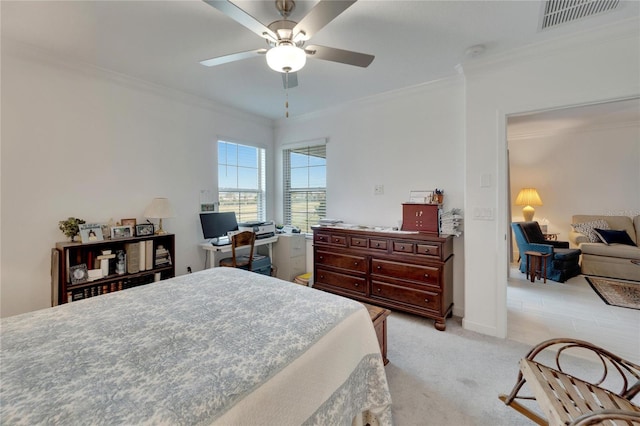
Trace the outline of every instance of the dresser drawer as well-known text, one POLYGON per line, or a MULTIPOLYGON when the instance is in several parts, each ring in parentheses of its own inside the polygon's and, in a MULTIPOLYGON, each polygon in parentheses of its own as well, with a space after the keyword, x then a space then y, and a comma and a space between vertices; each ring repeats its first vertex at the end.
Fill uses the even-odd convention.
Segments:
POLYGON ((395 253, 413 253, 414 251, 414 244, 410 242, 394 241, 393 243, 393 247, 392 251, 395 253))
POLYGON ((356 277, 331 271, 321 268, 317 268, 317 272, 314 278, 314 286, 323 284, 365 294, 366 292, 366 279, 361 277, 356 277))
POLYGON ((407 280, 411 280, 425 283, 438 285, 440 281, 440 269, 436 267, 417 265, 412 265, 404 263, 376 259, 372 259, 372 268, 371 273, 375 275, 383 275, 407 280))
POLYGON ((314 235, 314 243, 337 245, 335 246, 347 247, 347 237, 344 235, 329 233, 321 233, 319 232, 314 235))
POLYGON ((440 311, 441 307, 441 299, 438 293, 419 290, 395 285, 378 281, 372 281, 371 297, 385 299, 399 302, 426 309, 436 311, 440 311))
POLYGON ((350 247, 367 248, 367 238, 355 237, 350 237, 350 244, 349 242, 350 247))
POLYGON ((427 255, 431 256, 440 257, 441 253, 440 245, 434 244, 417 244, 417 251, 416 249, 417 254, 427 255))
POLYGON ((328 233, 320 232, 316 232, 314 235, 314 243, 318 243, 327 244, 330 242, 330 234, 328 233))
POLYGON ((388 241, 383 239, 370 239, 369 242, 369 248, 378 250, 382 250, 386 251, 388 246, 388 241))
POLYGON ((363 274, 367 272, 367 264, 365 256, 358 256, 334 253, 318 250, 315 257, 315 263, 318 265, 322 265, 331 266, 357 272, 363 273, 363 274))

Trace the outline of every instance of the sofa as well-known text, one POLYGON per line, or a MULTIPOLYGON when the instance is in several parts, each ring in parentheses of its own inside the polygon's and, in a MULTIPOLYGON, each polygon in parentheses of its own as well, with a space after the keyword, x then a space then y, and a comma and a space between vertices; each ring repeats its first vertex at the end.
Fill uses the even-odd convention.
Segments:
POLYGON ((577 247, 582 251, 581 262, 581 269, 583 274, 629 280, 640 281, 640 248, 638 244, 640 240, 640 215, 634 217, 624 216, 590 215, 573 215, 572 220, 572 229, 569 233, 569 240, 572 247, 577 247), (603 241, 602 236, 595 232, 594 229, 605 229, 604 236, 607 241, 603 241), (628 234, 628 240, 624 234, 628 234))

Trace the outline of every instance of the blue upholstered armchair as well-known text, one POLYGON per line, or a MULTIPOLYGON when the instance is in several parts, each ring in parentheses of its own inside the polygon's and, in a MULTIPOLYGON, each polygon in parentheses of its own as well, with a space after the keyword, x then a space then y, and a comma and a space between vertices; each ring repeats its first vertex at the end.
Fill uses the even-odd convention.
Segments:
POLYGON ((524 273, 526 270, 526 258, 522 255, 527 251, 534 251, 552 254, 551 261, 547 262, 547 278, 554 281, 563 282, 572 277, 580 274, 579 258, 581 253, 580 249, 569 249, 569 242, 561 241, 546 241, 538 223, 533 221, 531 222, 514 222, 511 224, 520 254, 520 271, 524 273))

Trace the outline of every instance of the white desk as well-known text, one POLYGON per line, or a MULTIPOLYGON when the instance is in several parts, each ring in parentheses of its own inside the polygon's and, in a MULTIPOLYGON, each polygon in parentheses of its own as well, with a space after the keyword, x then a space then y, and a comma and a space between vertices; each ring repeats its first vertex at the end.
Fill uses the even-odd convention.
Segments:
MULTIPOLYGON (((205 269, 220 266, 218 265, 219 259, 219 254, 225 253, 229 253, 232 251, 231 244, 219 246, 212 245, 211 243, 206 242, 199 245, 206 251, 205 269)), ((272 260, 273 264, 273 243, 278 241, 278 235, 268 238, 256 239, 255 241, 254 248, 256 249, 261 246, 268 245, 269 256, 272 260)))

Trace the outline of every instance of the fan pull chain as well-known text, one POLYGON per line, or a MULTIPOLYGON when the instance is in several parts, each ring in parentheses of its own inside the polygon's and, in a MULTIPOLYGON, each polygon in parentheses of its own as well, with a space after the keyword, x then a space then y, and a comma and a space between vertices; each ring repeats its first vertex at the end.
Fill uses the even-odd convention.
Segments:
POLYGON ((289 74, 287 71, 285 74, 285 117, 288 118, 289 116, 289 110, 288 112, 289 104, 288 100, 289 80, 289 74))

